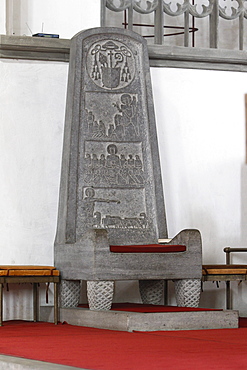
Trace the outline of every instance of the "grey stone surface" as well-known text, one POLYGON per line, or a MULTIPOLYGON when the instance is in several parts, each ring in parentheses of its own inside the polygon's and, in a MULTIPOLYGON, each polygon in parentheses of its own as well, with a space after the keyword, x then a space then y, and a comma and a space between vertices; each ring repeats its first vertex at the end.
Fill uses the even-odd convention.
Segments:
POLYGON ((72 280, 177 279, 185 279, 201 278, 201 239, 200 232, 196 230, 184 230, 167 244, 186 244, 187 252, 166 254, 156 253, 110 253, 109 244, 121 245, 157 243, 159 238, 167 238, 165 211, 151 86, 147 46, 145 40, 140 36, 130 31, 113 28, 98 28, 81 32, 72 39, 71 47, 63 157, 57 232, 55 244, 55 266, 61 270, 63 279, 72 280))
POLYGON ((164 291, 165 287, 164 280, 139 280, 139 289, 141 297, 143 304, 152 304, 157 305, 162 304, 163 300, 164 291))
POLYGON ((13 36, 5 35, 0 35, 0 58, 9 59, 17 59, 38 60, 51 61, 68 62, 69 60, 70 40, 66 39, 62 39, 48 38, 44 39, 43 37, 13 36))
MULTIPOLYGON (((194 330, 209 329, 238 328, 238 311, 223 310, 221 311, 203 311, 183 312, 143 313, 120 311, 93 311, 86 309, 76 308, 70 309, 61 309, 61 321, 65 321, 72 325, 84 326, 105 329, 124 331, 132 331, 136 330, 141 331, 154 331, 177 330, 194 330)), ((41 320, 52 322, 52 307, 41 306, 41 320)))
POLYGON ((175 292, 177 305, 180 307, 198 307, 199 305, 200 297, 201 283, 201 279, 183 279, 179 280, 174 280, 175 286, 175 292))
POLYGON ((87 281, 87 295, 89 307, 90 309, 99 310, 107 310, 111 309, 113 298, 115 285, 114 281, 87 281))
POLYGON ((68 366, 67 366, 40 361, 32 360, 10 356, 0 355, 0 369, 3 370, 70 370, 77 369, 79 368, 68 366))
POLYGON ((72 39, 67 105, 66 128, 64 149, 62 180, 68 181, 61 191, 66 189, 66 196, 61 198, 60 207, 58 237, 58 242, 74 243, 83 238, 86 231, 92 228, 107 228, 111 243, 116 244, 124 240, 129 244, 138 243, 141 239, 149 243, 156 242, 158 237, 165 238, 167 233, 159 159, 147 49, 143 38, 136 34, 116 29, 104 29, 100 28, 81 32, 72 39), (64 218, 64 208, 68 212, 64 218))
POLYGON ((62 278, 70 280, 134 280, 157 279, 186 279, 201 278, 201 242, 200 233, 197 231, 184 230, 168 244, 186 244, 187 248, 187 252, 177 253, 144 253, 111 253, 109 247, 109 242, 106 230, 99 230, 95 229, 87 232, 81 242, 73 244, 61 244, 55 246, 55 266, 61 270, 62 278))
POLYGON ((72 281, 66 280, 61 280, 60 285, 60 307, 65 307, 63 308, 70 307, 77 307, 79 303, 80 297, 81 284, 80 280, 70 280, 72 281))

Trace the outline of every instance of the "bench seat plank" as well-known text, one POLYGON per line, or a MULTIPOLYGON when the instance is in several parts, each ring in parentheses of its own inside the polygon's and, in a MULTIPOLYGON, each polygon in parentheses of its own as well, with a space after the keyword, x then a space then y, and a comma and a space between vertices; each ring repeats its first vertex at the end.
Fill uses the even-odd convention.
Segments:
POLYGON ((6 265, 2 265, 4 266, 0 266, 0 276, 59 276, 60 274, 59 270, 56 270, 56 268, 52 266, 37 266, 17 265, 12 265, 14 266, 6 265))
POLYGON ((20 270, 24 269, 29 270, 54 270, 57 268, 53 266, 48 266, 30 265, 0 265, 0 270, 20 270))
POLYGON ((203 265, 202 268, 202 274, 205 275, 237 275, 241 274, 246 275, 247 273, 247 265, 203 265))

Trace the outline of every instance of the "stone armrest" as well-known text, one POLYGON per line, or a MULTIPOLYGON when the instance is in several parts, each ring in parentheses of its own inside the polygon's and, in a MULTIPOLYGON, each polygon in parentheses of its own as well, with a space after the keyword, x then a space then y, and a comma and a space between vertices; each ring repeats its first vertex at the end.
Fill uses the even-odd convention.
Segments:
POLYGON ((170 239, 159 239, 159 243, 165 245, 185 245, 186 247, 186 251, 193 251, 202 253, 202 243, 201 234, 199 230, 195 229, 184 229, 179 232, 176 236, 170 239))

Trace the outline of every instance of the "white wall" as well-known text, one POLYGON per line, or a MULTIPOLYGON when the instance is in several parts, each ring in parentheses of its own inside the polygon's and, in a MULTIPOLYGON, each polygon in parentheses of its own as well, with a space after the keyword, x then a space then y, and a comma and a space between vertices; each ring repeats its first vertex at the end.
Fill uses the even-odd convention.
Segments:
POLYGON ((202 232, 204 239, 204 263, 224 262, 224 254, 218 249, 231 244, 239 245, 243 243, 242 236, 243 231, 241 221, 241 171, 245 158, 245 104, 244 97, 247 92, 247 74, 243 73, 217 71, 195 70, 164 69, 152 68, 152 78, 155 97, 155 104, 162 164, 169 230, 171 235, 186 227, 198 227, 202 232))
POLYGON ((4 0, 0 0, 0 35, 6 33, 6 23, 5 25, 6 19, 6 4, 4 0))
MULTIPOLYGON (((70 38, 75 34, 83 29, 100 26, 100 0, 75 0, 71 1, 67 0, 44 0, 40 1, 26 0, 8 0, 7 15, 7 34, 12 35, 21 35, 31 36, 31 35, 39 32, 52 33, 59 34, 60 38, 70 38)), ((0 0, 2 2, 6 0, 0 0)))
POLYGON ((62 145, 62 139, 68 65, 57 63, 49 63, 2 61, 0 65, 1 71, 1 81, 0 98, 1 102, 0 171, 2 179, 0 183, 0 193, 2 208, 0 216, 1 250, 4 251, 1 257, 1 264, 53 264, 52 246, 54 237, 54 226, 56 222, 57 195, 59 180, 60 157, 62 145))
MULTIPOLYGON (((64 115, 68 65, 61 63, 46 63, 0 60, 0 100, 1 160, 0 158, 1 178, 0 185, 1 219, 0 228, 2 235, 0 243, 1 257, 1 264, 30 264, 49 265, 53 264, 53 246, 56 228, 57 209, 64 115)), ((0 0, 0 34, 28 36, 41 31, 59 34, 60 38, 70 38, 83 29, 98 27, 100 23, 100 0, 44 0, 40 1, 26 0, 0 0)), ((20 318, 27 319, 32 319, 31 286, 26 286, 21 289, 13 284, 10 288, 10 292, 4 292, 4 319, 20 318)), ((53 302, 52 291, 52 286, 48 301, 53 302)), ((41 302, 45 300, 44 287, 41 302)))
MULTIPOLYGON (((247 92, 247 74, 238 72, 224 72, 152 68, 152 78, 166 203, 169 233, 171 237, 181 229, 191 227, 200 229, 203 237, 203 263, 224 263, 225 256, 222 250, 227 245, 236 246, 245 245, 247 234, 247 170, 244 164, 245 148, 244 96, 247 92)), ((0 133, 0 200, 1 208, 0 237, 1 264, 53 264, 53 247, 56 225, 58 194, 68 66, 64 63, 15 61, 0 60, 0 133)), ((87 0, 87 13, 78 11, 82 1, 46 0, 41 2, 30 0, 8 0, 14 7, 15 13, 19 8, 19 16, 9 23, 9 32, 29 35, 26 22, 34 33, 40 31, 43 22, 45 32, 59 33, 62 38, 70 38, 81 29, 99 26, 99 0, 87 0), (49 15, 55 12, 59 15, 55 18, 49 15)), ((4 294, 4 319, 31 318, 30 286, 23 291, 17 286, 10 286, 10 292, 4 294)), ((218 291, 212 283, 204 283, 205 290, 202 295, 201 306, 210 307, 224 307, 224 283, 218 291)), ((136 283, 117 283, 116 300, 140 300, 136 283)), ((241 314, 247 315, 247 287, 245 282, 238 287, 234 284, 234 307, 240 309, 241 314)), ((234 262, 247 263, 247 258, 243 254, 234 256, 234 262)), ((170 303, 174 302, 172 283, 170 286, 170 303)), ((0 13, 5 7, 5 0, 0 0, 0 13)), ((3 26, 0 21, 0 32, 4 33, 3 26)))
MULTIPOLYGON (((169 234, 173 236, 180 230, 188 227, 197 228, 201 231, 203 240, 203 264, 225 263, 225 254, 222 249, 226 246, 247 246, 246 234, 247 228, 246 206, 247 170, 245 163, 245 104, 244 97, 247 92, 247 73, 198 70, 164 69, 152 68, 152 76, 159 141, 165 193, 169 234)), ((201 302, 201 307, 225 307, 225 283, 220 283, 220 289, 216 289, 216 285, 208 281, 204 286, 201 302)), ((244 281, 239 287, 236 283, 232 283, 234 308, 239 309, 242 316, 247 314, 247 286, 244 281)), ((235 263, 247 264, 247 254, 234 254, 231 261, 235 263)))
MULTIPOLYGON (((0 220, 0 228, 1 238, 0 242, 1 258, 1 264, 26 264, 53 265, 53 246, 56 224, 56 214, 58 198, 59 177, 61 157, 64 114, 68 65, 60 63, 45 63, 14 61, 2 61, 0 63, 0 99, 1 103, 0 114, 0 177, 0 201, 1 207, 0 220)), ((4 294, 4 308, 5 318, 19 318, 31 319, 32 315, 30 295, 31 287, 25 286, 25 291, 20 291, 17 286, 10 285, 10 291, 4 294)), ((44 301, 44 292, 42 296, 44 301)))
MULTIPOLYGON (((200 229, 203 237, 203 263, 224 263, 225 257, 222 249, 227 245, 235 246, 244 245, 246 233, 246 216, 244 212, 245 199, 240 188, 245 188, 244 175, 246 171, 244 164, 245 145, 244 96, 247 92, 247 73, 173 69, 151 68, 165 193, 169 233, 171 237, 181 229, 190 227, 200 229)), ((0 112, 1 124, 0 166, 1 170, 0 195, 1 213, 0 232, 1 264, 53 264, 53 245, 56 228, 57 209, 66 91, 68 65, 61 63, 14 61, 1 60, 0 65, 1 84, 0 89, 1 108, 0 112)), ((24 294, 15 286, 5 297, 5 318, 19 317, 30 318, 28 293, 24 294), (12 308, 13 292, 18 298, 22 305, 14 304, 15 312, 12 308)), ((201 306, 224 307, 224 284, 219 292, 211 283, 204 283, 205 291, 202 296, 201 306)), ((139 297, 135 283, 126 284, 118 283, 116 300, 138 300, 139 297)), ((238 288, 239 297, 234 297, 235 306, 246 313, 247 288, 246 283, 238 288)), ((233 261, 247 261, 242 254, 233 261)), ((171 289, 171 303, 173 298, 171 289)))

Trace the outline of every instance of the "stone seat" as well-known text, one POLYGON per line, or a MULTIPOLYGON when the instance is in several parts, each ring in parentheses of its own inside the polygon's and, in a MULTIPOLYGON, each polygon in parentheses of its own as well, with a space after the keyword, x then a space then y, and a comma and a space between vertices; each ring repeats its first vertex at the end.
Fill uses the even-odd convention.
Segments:
MULTIPOLYGON (((61 272, 61 307, 76 307, 80 298, 80 281, 87 281, 87 291, 89 308, 93 310, 109 310, 112 304, 115 281, 138 280, 143 303, 159 304, 163 299, 165 280, 174 280, 178 306, 198 306, 200 296, 202 265, 202 243, 200 231, 196 229, 186 229, 179 231, 170 240, 167 228, 160 161, 150 75, 147 44, 141 36, 129 30, 102 27, 80 32, 72 38, 71 44, 65 124, 57 232, 54 248, 55 265, 61 272), (166 241, 159 245, 159 239, 166 241)), ((168 175, 164 167, 164 176, 168 175)))
POLYGON ((54 323, 57 324, 58 322, 58 289, 57 287, 60 280, 60 271, 56 269, 57 268, 52 266, 20 265, 0 265, 0 326, 2 326, 3 316, 3 286, 13 283, 21 284, 26 283, 31 283, 33 286, 33 310, 34 322, 38 321, 38 284, 43 283, 54 283, 54 323))

